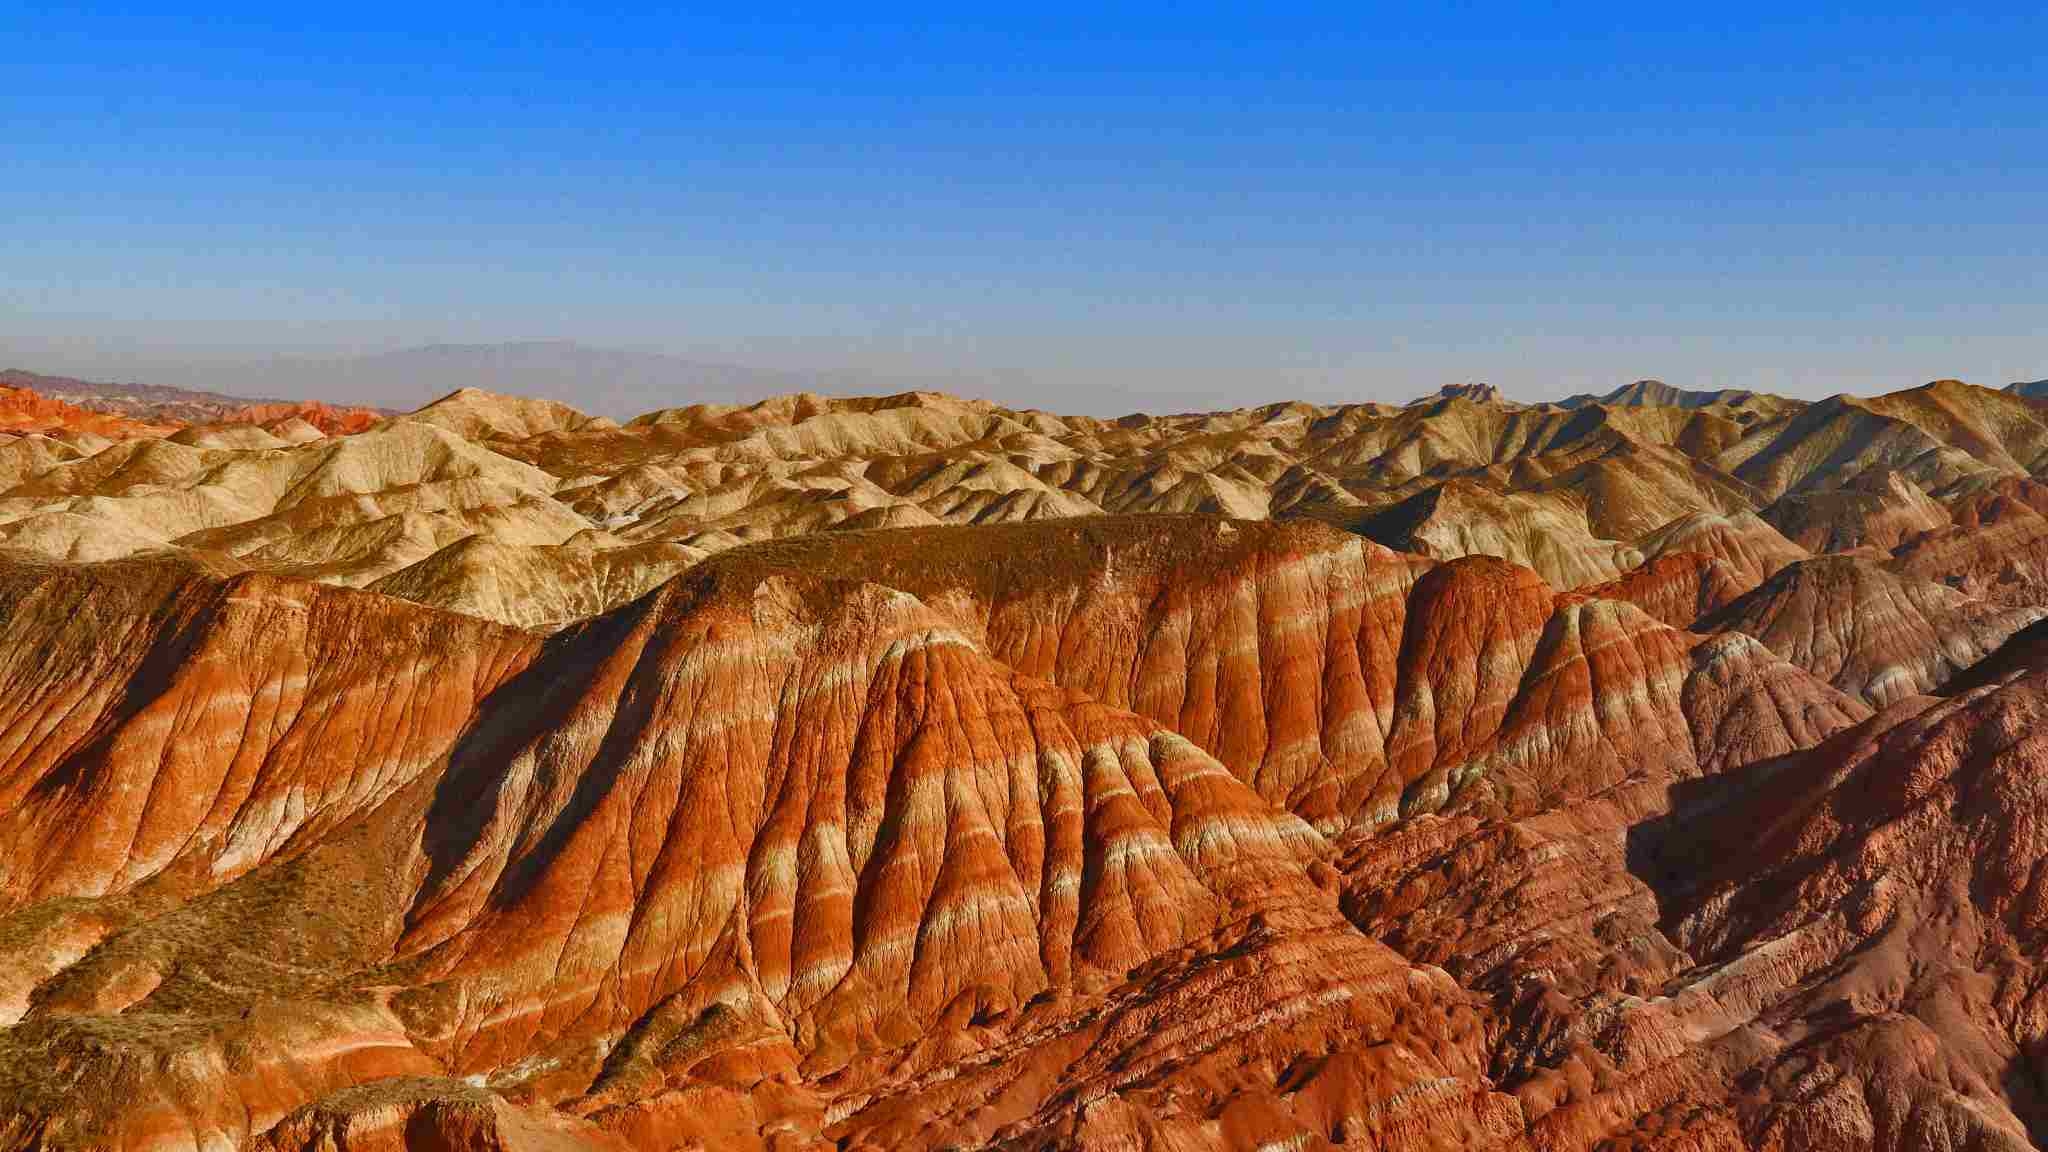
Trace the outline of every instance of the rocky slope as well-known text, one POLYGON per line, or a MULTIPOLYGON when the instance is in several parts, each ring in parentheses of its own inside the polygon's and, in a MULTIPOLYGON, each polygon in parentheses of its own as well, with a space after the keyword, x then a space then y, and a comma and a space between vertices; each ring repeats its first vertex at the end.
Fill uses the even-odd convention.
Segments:
MULTIPOLYGON (((1110 1086, 1126 1081, 1176 1001, 1215 1002, 1218 1050, 1272 1037, 1229 1038, 1246 995, 1304 1008, 1372 1068, 1413 1049, 1371 1079, 1461 1078, 1473 1131, 1507 1124, 1483 1077, 1483 1033, 1463 990, 1351 930, 1314 877, 1324 840, 1195 744, 1166 726, 1001 663, 971 634, 972 610, 935 608, 899 588, 738 555, 549 641, 380 597, 254 575, 219 579, 161 563, 92 568, 27 564, 8 572, 10 731, 1 908, 18 958, 0 1090, 22 1110, 9 1142, 200 1143, 320 1129, 354 1084, 392 1075, 482 1077, 493 1099, 520 1098, 621 1131, 667 1124, 666 1069, 681 1037, 765 1034, 817 1130, 896 1132, 895 1139, 1068 1123, 1052 1084, 989 1083, 976 1090, 1006 1103, 920 1096, 926 1068, 980 1064, 993 1051, 1110 1086), (1091 1073, 1080 1049, 1128 1050, 1091 1073)), ((1273 1097, 1248 1124, 1293 1124, 1293 1103, 1273 1097)), ((1281 541, 1263 550, 1270 566, 1304 559, 1281 541)), ((1391 1131, 1416 1122, 1398 1108, 1373 1122, 1391 1131)), ((441 1116, 461 1100, 423 1088, 441 1116)))
POLYGON ((1907 1148, 2036 1146, 2048 1123, 2035 1066, 2041 1046, 2037 880, 2044 855, 2033 814, 2043 754, 2039 733, 2048 680, 2037 649, 1950 698, 1910 700, 1772 770, 1741 781, 1730 804, 1675 841, 1663 869, 1664 923, 1672 936, 1722 978, 1712 992, 1723 1011, 1734 997, 1759 1010, 1725 1049, 1760 1039, 1748 1059, 1762 1092, 1732 1103, 1755 1143, 1907 1148), (1737 835, 1751 848, 1738 860, 1714 850, 1737 835))
MULTIPOLYGON (((1948 381, 1894 396, 1807 404, 1751 393, 1694 393, 1648 384, 1556 405, 1509 403, 1487 388, 1460 385, 1406 406, 1278 404, 1240 411, 1100 420, 1010 409, 928 393, 842 400, 795 394, 743 407, 708 405, 662 410, 621 425, 557 405, 465 389, 393 421, 363 410, 254 405, 212 414, 206 424, 162 425, 178 448, 137 449, 133 428, 86 432, 42 421, 0 449, 0 542, 69 559, 104 559, 155 551, 203 552, 258 570, 361 586, 379 581, 421 600, 540 628, 621 603, 686 559, 757 541, 834 530, 938 524, 987 524, 1119 514, 1194 512, 1254 519, 1317 519, 1435 559, 1492 554, 1530 566, 1558 589, 1603 584, 1676 551, 1719 556, 1748 585, 1813 552, 1893 553, 1952 525, 1952 509, 2048 465, 2048 425, 2023 398, 1948 381), (437 553, 479 537, 528 573, 526 586, 578 583, 589 570, 634 574, 597 581, 614 592, 519 610, 476 586, 475 564, 437 553), (333 499, 304 510, 306 493, 333 499)), ((1951 553, 1942 575, 1992 562, 1951 553)))
POLYGON ((25 390, 93 412, 125 418, 137 424, 165 428, 223 423, 269 424, 298 416, 329 435, 360 432, 390 413, 371 408, 335 406, 317 401, 252 400, 218 393, 156 385, 100 382, 9 369, 0 371, 0 386, 25 390))
POLYGON ((1759 639, 1780 656, 1875 706, 1935 690, 1957 671, 1972 666, 2023 627, 2048 614, 2048 607, 2001 607, 1972 598, 1945 585, 1895 574, 1876 562, 1859 557, 1821 557, 1793 565, 1754 591, 1699 622, 1702 630, 1739 631, 1759 639))
POLYGON ((25 388, 0 386, 0 429, 11 435, 56 433, 75 438, 86 444, 103 444, 106 438, 161 435, 171 431, 172 426, 151 424, 138 420, 95 412, 25 388))
POLYGON ((630 1136, 694 1122, 670 1091, 699 1088, 683 1056, 728 1034, 780 1072, 723 1089, 825 1137, 934 1144, 1066 1131, 1179 1130, 1172 1116, 1239 1100, 1235 1125, 1188 1119, 1184 1138, 1230 1147, 1241 1130, 1290 1136, 1339 1124, 1442 1141, 1516 1138, 1519 1107, 1490 1080, 1481 1001, 1352 927, 1331 897, 1330 844, 1290 806, 1333 828, 1390 820, 1407 780, 1408 807, 1524 811, 1576 794, 1647 812, 1671 783, 1794 746, 1784 718, 1852 706, 1757 648, 1693 736, 1681 699, 1726 678, 1691 638, 1608 601, 1557 600, 1532 574, 1489 560, 1429 566, 1328 530, 1166 518, 992 530, 915 530, 738 550, 552 641, 350 590, 137 561, 103 567, 18 563, 1 586, 9 616, 4 925, 18 957, 0 1085, 34 1122, 10 1139, 143 1145, 315 1132, 352 1106, 349 1085, 389 1076, 484 1078, 483 1114, 427 1087, 434 1124, 500 1125, 503 1100, 630 1136), (1346 1054, 1314 1108, 1259 1073, 1169 1078, 1180 1106, 1125 1093, 1201 1053, 1221 1068, 1275 1052, 1346 1054), (1650 768, 1630 769, 1653 725, 1684 743, 1650 768), (1266 1012, 1308 1013, 1283 1034, 1241 1030, 1266 1012), (176 1070, 224 1060, 243 1071, 195 1078, 176 1070), (1074 1092, 1124 1101, 1077 1113, 1074 1092), (1502 655, 1527 669, 1499 680, 1502 655))
POLYGON ((50 423, 0 442, 0 1134, 0 1149, 950 1148, 2026 1149, 2043 1139, 2035 778, 2048 678, 2042 655, 2043 430, 2022 400, 1950 383, 1867 401, 1686 394, 1645 382, 1603 398, 1525 406, 1464 386, 1415 403, 1084 420, 924 394, 665 410, 625 424, 473 390, 357 431, 297 417, 104 434, 50 423))
POLYGON ((1704 641, 1616 601, 1556 595, 1528 570, 1477 557, 1433 566, 1328 529, 1169 517, 830 536, 733 551, 552 640, 349 590, 137 560, 99 567, 17 562, 0 585, 9 619, 4 908, 0 937, 23 964, 0 1045, 0 1089, 23 1110, 10 1145, 359 1142, 393 1124, 417 1142, 650 1146, 685 1140, 878 1146, 1163 1140, 1194 1148, 1280 1141, 1518 1147, 1616 1130, 1610 1103, 1560 1111, 1553 1073, 1509 1038, 1515 1003, 1471 956, 1523 964, 1517 933, 1613 932, 1612 916, 1518 899, 1516 917, 1448 943, 1410 882, 1393 912, 1368 896, 1451 830, 1516 845, 1481 884, 1446 887, 1433 900, 1529 890, 1517 871, 1589 859, 1630 905, 1645 891, 1623 866, 1627 830, 1668 813, 1677 789, 1814 743, 1864 710, 1742 636, 1704 641))

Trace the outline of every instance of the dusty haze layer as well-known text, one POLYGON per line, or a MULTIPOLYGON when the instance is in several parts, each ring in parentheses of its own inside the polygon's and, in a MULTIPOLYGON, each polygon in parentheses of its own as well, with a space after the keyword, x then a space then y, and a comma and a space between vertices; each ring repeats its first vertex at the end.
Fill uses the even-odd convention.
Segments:
POLYGON ((620 425, 554 404, 464 389, 415 412, 223 406, 202 397, 47 396, 20 382, 0 412, 0 1146, 4 1148, 955 1148, 2028 1149, 2045 1138, 2040 791, 2048 701, 2048 423, 2028 396, 1947 382, 1869 400, 1688 393, 1649 383, 1549 406, 1462 388, 1403 407, 1302 405, 1104 422, 922 394, 661 410, 620 425))

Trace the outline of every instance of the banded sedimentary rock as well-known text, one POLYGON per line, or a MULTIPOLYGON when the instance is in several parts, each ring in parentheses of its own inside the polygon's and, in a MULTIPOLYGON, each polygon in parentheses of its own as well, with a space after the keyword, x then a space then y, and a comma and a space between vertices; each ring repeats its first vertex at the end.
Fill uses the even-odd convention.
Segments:
POLYGON ((1653 734, 1686 728, 1678 694, 1678 656, 1697 642, 1626 605, 1592 596, 1561 601, 1531 570, 1489 557, 1470 557, 1434 565, 1313 524, 1263 524, 1199 518, 1142 518, 821 537, 737 552, 705 564, 707 578, 787 569, 871 581, 912 592, 1007 665, 1147 717, 1188 738, 1268 799, 1331 833, 1441 806, 1455 789, 1497 766, 1558 774, 1544 794, 1614 782, 1619 762, 1649 757, 1666 771, 1690 775, 1700 756, 1721 764, 1726 756, 1653 734))
POLYGON ((1588 596, 1631 602, 1658 621, 1677 628, 1690 628, 1695 622, 1732 602, 1747 590, 1740 577, 1726 562, 1704 553, 1674 552, 1653 559, 1615 580, 1581 590, 1588 596))
POLYGON ((1791 541, 1761 517, 1749 511, 1728 515, 1701 511, 1672 521, 1637 541, 1637 546, 1650 561, 1681 553, 1706 554, 1726 564, 1743 592, 1771 577, 1788 564, 1807 558, 1811 553, 1791 541))
MULTIPOLYGON (((1116 1096, 1148 1059, 1348 1045, 1359 1072, 1330 1081, 1333 1113, 1308 1115, 1279 1093, 1242 1122, 1289 1134, 1330 1122, 1382 1131, 1513 1132, 1515 1111, 1484 1079, 1483 1030, 1463 991, 1356 933, 1313 879, 1323 840, 1172 729, 999 663, 948 614, 899 589, 797 569, 720 564, 549 641, 368 595, 258 577, 216 581, 167 565, 13 571, 5 591, 16 638, 106 665, 105 691, 82 702, 12 664, 23 754, 7 777, 35 811, 10 827, 16 909, 4 931, 47 962, 17 994, 20 1021, 0 1038, 0 1083, 27 1125, 0 1129, 11 1146, 69 1139, 133 1148, 254 1138, 302 1147, 338 1130, 375 1132, 389 1115, 430 1130, 511 1124, 504 1101, 580 1115, 603 1132, 646 1133, 711 1072, 669 1051, 721 1010, 781 1041, 789 1074, 812 1084, 811 1128, 940 1135, 1082 1123, 1053 1078, 985 1085, 1001 1109, 933 1097, 925 1078, 982 1052, 1011 1051, 1021 1067, 1066 1068, 1079 1044, 1127 1056, 1067 1073, 1116 1096), (350 1087, 386 1076, 427 1077, 402 1106, 350 1087), (622 1064, 608 1055, 661 1019, 683 1022, 622 1064), (133 849, 79 857, 80 830, 133 849), (1302 1036, 1246 1026, 1267 1017, 1299 1019, 1302 1036), (458 1093, 430 1088, 449 1075, 482 1082, 458 1093), (1404 1085, 1459 1084, 1402 1102, 1404 1085)), ((1086 1124, 1150 1124, 1133 1099, 1086 1124)), ((754 1109, 777 1109, 773 1076, 741 1092, 754 1109)))
POLYGON ((217 580, 182 564, 135 562, 96 568, 16 562, 0 568, 8 637, 0 649, 0 910, 55 898, 109 895, 157 881, 187 894, 211 889, 373 810, 437 768, 483 699, 534 656, 536 643, 506 629, 405 604, 252 573, 217 580))
POLYGON ((1944 701, 1911 699, 1768 772, 1754 772, 1719 811, 1672 839, 1663 873, 1666 930, 1702 962, 1694 1020, 1713 1012, 1740 1025, 1722 1046, 1759 1088, 1729 1101, 1756 1147, 1803 1141, 1812 1146, 1900 1149, 1939 1147, 2025 1148, 2048 1116, 2048 1102, 2023 1068, 2040 1046, 2038 878, 2043 852, 2033 815, 2048 685, 2040 666, 2022 655, 1998 676, 1944 701))
MULTIPOLYGON (((1233 411, 1102 420, 1015 409, 922 391, 884 397, 780 396, 747 406, 710 405, 650 412, 623 425, 545 401, 464 389, 406 415, 308 405, 235 406, 197 393, 163 397, 164 427, 84 426, 32 421, 0 451, 0 543, 66 559, 93 561, 177 551, 273 574, 358 586, 382 580, 391 593, 523 626, 552 628, 623 603, 648 587, 636 574, 754 542, 853 528, 1011 523, 1117 514, 1215 513, 1240 518, 1312 519, 1356 529, 1386 545, 1443 559, 1491 554, 1529 566, 1560 589, 1603 583, 1670 552, 1701 551, 1725 559, 1743 580, 1762 580, 1798 550, 1755 515, 1758 511, 1814 550, 1890 549, 1945 524, 1943 506, 2048 465, 2048 428, 2023 398, 1945 382, 1870 400, 1837 397, 1814 405, 1752 393, 1698 393, 1648 384, 1557 404, 1515 404, 1487 390, 1452 390, 1404 406, 1275 404, 1233 411), (495 589, 473 553, 492 550, 520 576, 495 589)), ((80 394, 122 413, 143 412, 155 391, 87 388, 80 394)), ((53 402, 23 393, 24 412, 53 402)))
POLYGON ((1941 583, 1975 597, 2011 607, 2048 603, 2048 486, 2029 480, 2005 480, 1953 502, 1949 510, 1953 523, 1908 537, 1894 549, 1890 566, 1903 575, 1941 583))
POLYGON ((1894 573, 1876 561, 1855 557, 1825 557, 1794 564, 1765 584, 1699 623, 1702 630, 1742 632, 1757 638, 1781 656, 1839 688, 1878 706, 1939 687, 1947 678, 1997 648, 2010 634, 2043 615, 2043 608, 1999 608, 1945 586, 1894 573))
POLYGON ((354 435, 272 423, 115 441, 57 428, 0 443, 0 540, 90 564, 0 559, 0 1149, 735 1147, 2004 1148, 2038 1130, 2029 804, 2039 638, 2032 604, 2043 441, 2031 411, 1948 384, 1866 403, 1692 397, 1649 385, 1565 405, 1516 405, 1458 390, 1405 407, 1300 405, 1098 422, 924 394, 674 410, 621 426, 554 405, 468 392, 354 435), (1749 509, 1770 513, 1860 556, 1812 559, 1749 509))
POLYGON ((1863 548, 1884 554, 1914 535, 1942 528, 1951 522, 1943 506, 1902 474, 1888 471, 1868 474, 1843 487, 1788 494, 1762 510, 1761 516, 1793 543, 1811 553, 1844 552, 1863 548))

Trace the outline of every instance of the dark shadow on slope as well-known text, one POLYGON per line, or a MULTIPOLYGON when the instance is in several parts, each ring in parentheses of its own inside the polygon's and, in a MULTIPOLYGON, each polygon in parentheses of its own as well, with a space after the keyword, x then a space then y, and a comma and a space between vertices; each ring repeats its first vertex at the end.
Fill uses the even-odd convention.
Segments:
MULTIPOLYGON (((586 699, 593 673, 638 630, 655 627, 671 586, 666 583, 626 607, 572 627, 549 638, 539 659, 495 690, 479 706, 474 724, 455 746, 427 814, 423 835, 429 866, 413 916, 444 893, 443 888, 470 857, 500 804, 510 764, 523 751, 564 726, 586 699)), ((656 694, 634 690, 644 675, 638 666, 631 673, 597 756, 580 770, 572 798, 535 847, 508 867, 495 886, 501 894, 517 892, 552 861, 608 788, 635 741, 646 734, 656 694)))

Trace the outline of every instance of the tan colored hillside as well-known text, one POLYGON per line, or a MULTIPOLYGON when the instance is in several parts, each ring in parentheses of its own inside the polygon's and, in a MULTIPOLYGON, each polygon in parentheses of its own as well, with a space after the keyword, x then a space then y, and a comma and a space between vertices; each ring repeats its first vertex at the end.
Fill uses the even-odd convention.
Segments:
MULTIPOLYGON (((793 394, 744 408, 709 406, 655 411, 621 426, 559 405, 464 389, 411 414, 351 434, 327 435, 304 423, 191 426, 160 444, 50 429, 8 436, 0 452, 0 543, 53 556, 100 560, 148 552, 206 553, 212 562, 384 590, 522 625, 557 625, 625 601, 680 564, 742 544, 830 530, 1018 522, 1109 514, 1206 513, 1252 519, 1318 519, 1427 556, 1497 555, 1533 567, 1556 587, 1599 585, 1674 550, 1722 555, 1748 586, 1807 553, 1856 550, 1884 559, 1950 522, 1949 507, 2048 467, 2048 426, 2017 396, 1945 382, 1893 396, 1805 405, 1750 393, 1694 394, 1647 383, 1565 405, 1511 405, 1476 387, 1453 389, 1405 407, 1300 405, 1111 421, 1018 410, 928 393, 846 400, 793 394), (580 589, 544 608, 520 608, 479 573, 496 565, 519 570, 518 585, 541 590, 553 572, 580 589), (446 551, 493 548, 491 566, 446 551)), ((1983 566, 1959 554, 1939 563, 1922 541, 1910 563, 1923 578, 1983 566)))

